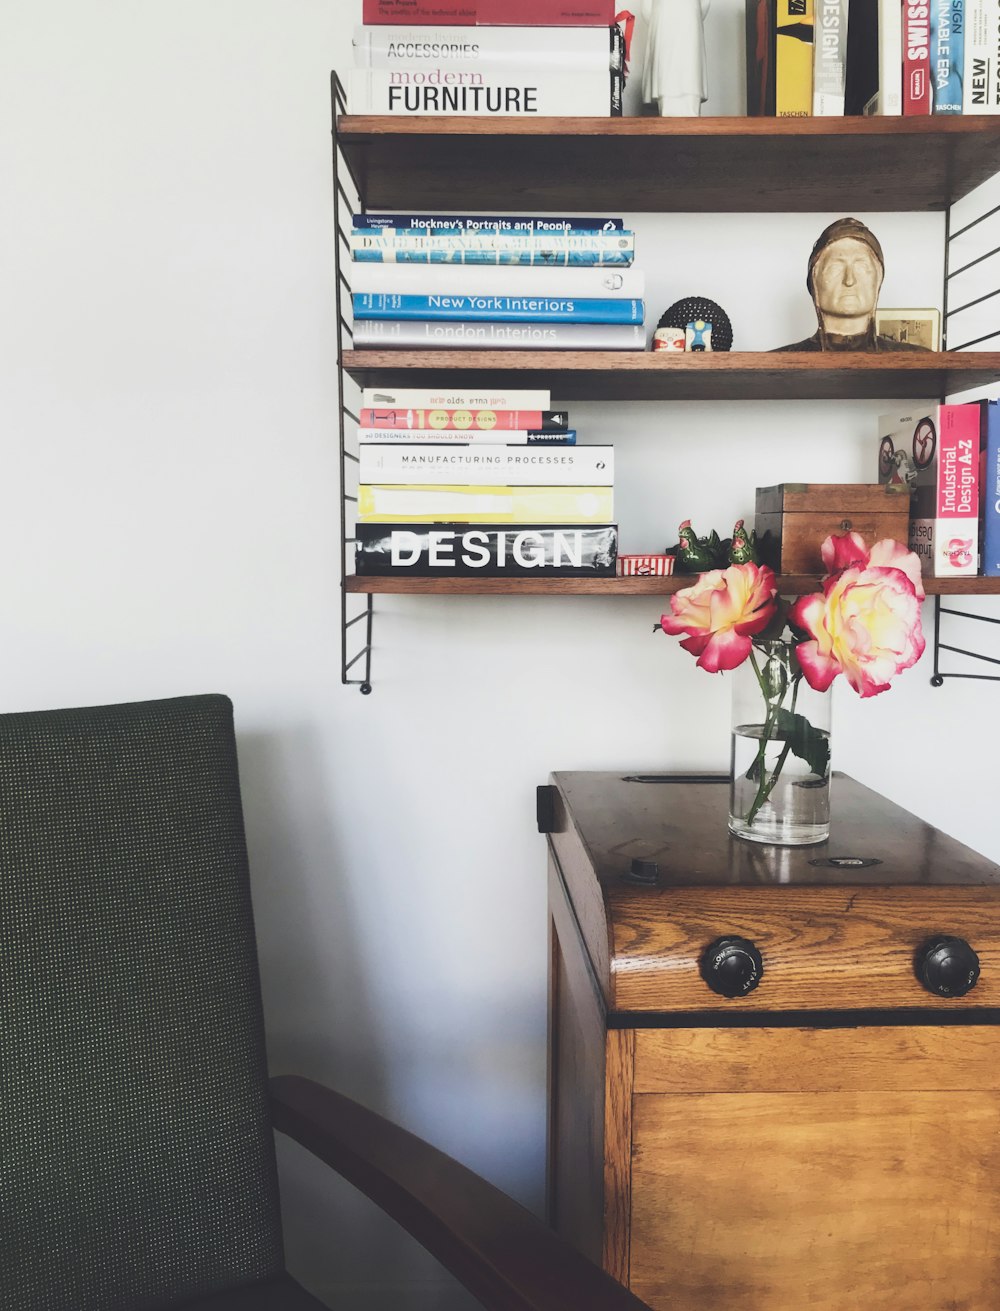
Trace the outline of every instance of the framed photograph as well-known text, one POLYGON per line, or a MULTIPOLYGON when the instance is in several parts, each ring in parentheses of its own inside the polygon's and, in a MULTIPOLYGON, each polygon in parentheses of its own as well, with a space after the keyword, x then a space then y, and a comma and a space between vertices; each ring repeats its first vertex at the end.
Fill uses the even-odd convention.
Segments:
POLYGON ((940 312, 936 309, 894 309, 877 307, 876 312, 876 333, 894 340, 917 345, 933 351, 940 351, 940 312))

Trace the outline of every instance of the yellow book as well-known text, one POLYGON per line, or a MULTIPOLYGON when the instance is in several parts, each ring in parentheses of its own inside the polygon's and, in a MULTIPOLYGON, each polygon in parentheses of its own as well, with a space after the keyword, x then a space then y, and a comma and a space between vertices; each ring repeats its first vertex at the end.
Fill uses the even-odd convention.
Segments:
POLYGON ((483 523, 576 524, 607 523, 613 521, 613 490, 609 487, 545 486, 413 485, 363 484, 359 487, 358 518, 364 522, 426 522, 441 521, 483 523))
POLYGON ((776 116, 811 116, 813 107, 814 0, 776 0, 776 45, 775 54, 776 116))

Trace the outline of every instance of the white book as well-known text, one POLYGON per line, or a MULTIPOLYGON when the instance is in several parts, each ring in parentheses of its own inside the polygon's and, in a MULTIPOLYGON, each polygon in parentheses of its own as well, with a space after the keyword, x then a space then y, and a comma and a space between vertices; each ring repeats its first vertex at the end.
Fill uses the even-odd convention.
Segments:
POLYGON ((370 229, 351 229, 348 237, 349 247, 354 256, 370 252, 443 252, 460 251, 501 253, 524 252, 606 252, 623 255, 634 254, 634 231, 620 230, 608 232, 577 231, 539 234, 485 229, 473 232, 449 232, 417 233, 404 229, 386 228, 370 229))
POLYGON ((360 445, 359 481, 363 483, 400 484, 445 484, 569 486, 613 486, 613 447, 609 445, 555 446, 531 446, 520 444, 493 444, 456 446, 412 443, 360 445))
POLYGON ((813 116, 843 116, 845 104, 845 83, 848 16, 848 0, 815 0, 815 12, 813 84, 813 116))
POLYGON ((534 70, 587 71, 596 68, 610 69, 621 66, 617 43, 612 41, 609 27, 423 27, 370 25, 356 28, 353 39, 355 66, 362 68, 476 67, 488 71, 534 70))
POLYGON ((964 45, 963 114, 1000 114, 1000 87, 998 83, 1000 52, 1000 3, 996 0, 966 0, 964 45))
POLYGON ((352 264, 350 271, 351 290, 356 293, 375 293, 463 295, 496 294, 512 295, 563 296, 598 299, 611 298, 643 299, 645 294, 645 271, 634 267, 596 266, 570 266, 554 268, 512 265, 464 265, 388 264, 359 262, 352 264))
POLYGON ((903 111, 902 79, 903 55, 902 8, 901 0, 879 0, 878 20, 879 74, 879 89, 875 99, 873 113, 879 116, 901 116, 903 111))
POLYGON ((442 385, 434 388, 378 387, 362 388, 362 408, 432 409, 509 410, 547 411, 551 409, 551 392, 547 389, 509 389, 452 387, 442 385))
POLYGON ((354 348, 374 347, 383 348, 408 347, 428 349, 469 348, 492 349, 645 349, 645 332, 642 325, 569 323, 512 323, 424 320, 357 320, 354 325, 354 348))
POLYGON ((348 70, 348 112, 365 115, 427 115, 518 116, 531 115, 597 117, 611 116, 611 74, 606 64, 587 71, 524 70, 516 66, 507 74, 488 73, 471 65, 348 70))

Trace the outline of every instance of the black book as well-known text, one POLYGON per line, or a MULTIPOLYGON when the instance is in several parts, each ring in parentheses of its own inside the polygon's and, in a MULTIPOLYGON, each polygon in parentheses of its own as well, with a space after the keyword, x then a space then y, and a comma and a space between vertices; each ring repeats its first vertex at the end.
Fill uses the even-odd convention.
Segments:
POLYGON ((359 523, 356 528, 356 573, 365 576, 462 577, 556 576, 616 576, 618 530, 616 525, 576 525, 485 524, 463 523, 359 523))
POLYGON ((746 0, 746 64, 747 116, 776 116, 776 5, 775 0, 746 0))
POLYGON ((879 89, 879 43, 878 0, 849 0, 845 84, 845 115, 863 115, 869 103, 877 96, 879 89))

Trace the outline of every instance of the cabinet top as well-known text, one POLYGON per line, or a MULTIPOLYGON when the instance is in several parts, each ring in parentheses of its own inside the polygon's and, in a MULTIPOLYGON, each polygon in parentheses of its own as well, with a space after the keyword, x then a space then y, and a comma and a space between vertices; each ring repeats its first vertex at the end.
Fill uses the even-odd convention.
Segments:
POLYGON ((594 772, 553 773, 556 791, 555 832, 574 832, 607 898, 636 886, 629 878, 633 860, 656 863, 659 889, 707 887, 1000 885, 1000 866, 846 775, 835 772, 831 784, 831 834, 827 842, 810 847, 781 847, 744 842, 728 834, 728 779, 722 775, 700 775, 594 772))
POLYGON ((993 116, 944 116, 892 118, 503 118, 376 116, 335 115, 336 136, 368 208, 451 210, 460 196, 463 210, 689 212, 933 211, 943 209, 1000 170, 1000 118, 993 116))

